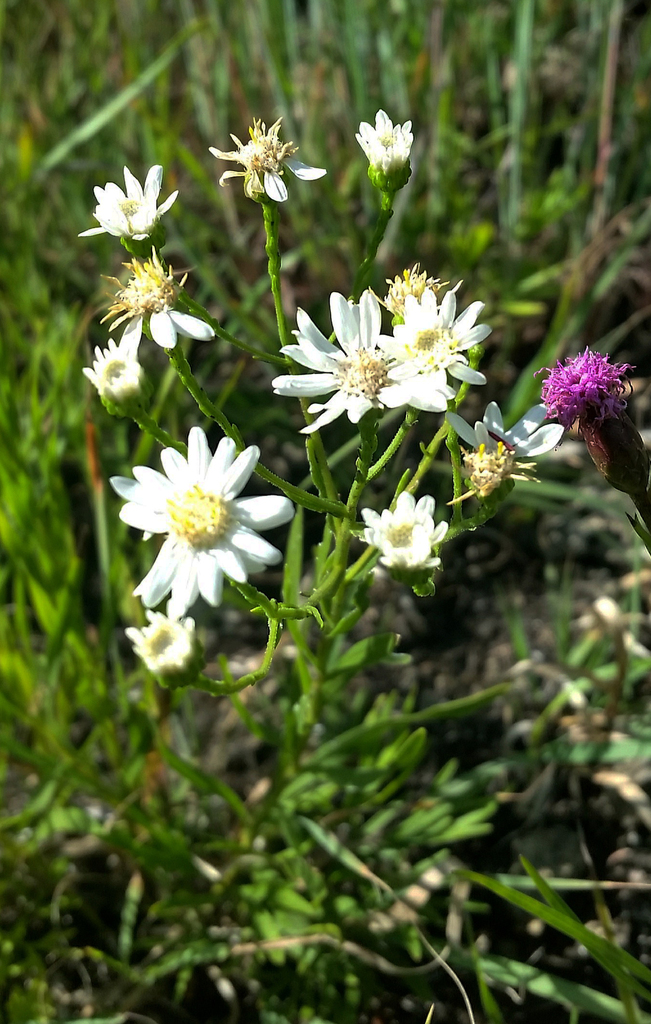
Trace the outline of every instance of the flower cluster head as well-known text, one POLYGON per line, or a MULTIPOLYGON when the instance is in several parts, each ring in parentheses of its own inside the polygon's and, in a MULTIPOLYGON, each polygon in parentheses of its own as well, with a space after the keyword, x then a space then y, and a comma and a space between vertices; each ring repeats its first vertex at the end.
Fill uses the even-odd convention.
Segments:
POLYGON ((236 582, 244 583, 249 575, 281 560, 281 552, 257 534, 256 529, 267 529, 287 523, 294 515, 293 504, 284 496, 237 497, 255 469, 260 453, 256 446, 247 447, 237 458, 235 444, 230 438, 223 438, 212 455, 204 431, 195 426, 189 433, 187 460, 173 448, 163 449, 161 458, 164 474, 144 466, 133 467, 134 478, 114 477, 110 481, 114 490, 127 501, 119 514, 123 521, 147 534, 167 534, 152 568, 134 591, 147 607, 156 607, 171 590, 168 614, 176 619, 184 615, 200 594, 209 605, 216 606, 221 603, 224 575, 236 582))
POLYGON ((246 196, 257 201, 266 194, 269 198, 278 202, 284 202, 288 196, 287 188, 283 179, 284 169, 288 168, 298 179, 309 180, 318 179, 327 173, 325 169, 313 167, 305 164, 293 157, 298 148, 290 142, 284 143, 280 141, 279 134, 282 118, 280 118, 267 130, 265 124, 259 120, 254 119, 253 127, 249 129, 250 141, 244 144, 234 135, 230 135, 238 149, 231 151, 223 151, 211 146, 210 151, 216 158, 240 163, 245 167, 244 171, 228 170, 222 174, 219 184, 223 186, 229 178, 244 176, 244 189, 246 196))
POLYGON ((601 423, 606 419, 617 416, 626 406, 626 401, 622 396, 629 386, 626 376, 634 367, 626 363, 610 363, 609 356, 590 351, 587 347, 582 354, 567 358, 564 364, 559 361, 556 367, 549 370, 549 375, 542 386, 541 396, 549 418, 556 417, 565 429, 570 429, 575 420, 601 423))
POLYGON ((361 514, 367 527, 364 532, 365 541, 380 551, 380 561, 389 568, 401 570, 413 570, 432 569, 440 566, 440 559, 432 554, 433 548, 442 542, 448 529, 448 523, 442 522, 436 527, 434 521, 435 499, 427 494, 416 501, 412 494, 404 491, 397 498, 395 510, 386 509, 380 514, 370 509, 362 509, 361 514))
POLYGON ((139 338, 131 334, 123 337, 118 346, 113 339, 109 339, 107 349, 95 348, 95 358, 92 368, 85 367, 82 371, 95 387, 101 398, 116 405, 120 405, 138 398, 142 392, 144 380, 144 373, 138 359, 139 338))
POLYGON ((472 446, 472 451, 464 451, 464 467, 471 489, 464 498, 474 494, 483 499, 487 497, 506 479, 521 480, 534 479, 530 476, 535 464, 518 462, 516 456, 530 457, 550 451, 561 439, 564 429, 561 424, 541 424, 546 414, 546 408, 542 403, 533 407, 509 430, 505 430, 501 412, 497 404, 491 401, 486 410, 483 419, 475 423, 474 429, 463 419, 455 413, 448 413, 447 418, 453 428, 464 441, 472 446))
POLYGON ((374 128, 369 122, 361 122, 356 138, 369 161, 369 175, 376 185, 391 184, 398 188, 405 184, 409 175, 397 173, 408 169, 409 158, 413 139, 410 120, 401 125, 394 125, 384 110, 379 110, 376 115, 374 128), (374 176, 378 176, 377 182, 374 176))
POLYGON ((144 318, 148 317, 149 327, 153 340, 163 348, 170 349, 176 347, 178 334, 200 340, 208 340, 214 336, 214 329, 202 320, 174 309, 180 290, 185 282, 185 277, 179 282, 175 282, 171 266, 167 272, 160 261, 156 251, 152 248, 152 258, 141 262, 135 259, 125 265, 132 273, 132 277, 124 288, 116 278, 108 279, 118 287, 116 298, 104 320, 117 316, 109 330, 115 330, 122 322, 129 321, 123 335, 123 343, 128 338, 133 339, 137 345, 141 337, 144 318))
POLYGON ((170 617, 162 613, 147 610, 146 614, 149 624, 141 629, 130 627, 124 630, 136 653, 152 673, 162 676, 180 675, 188 670, 196 659, 198 647, 195 631, 195 621, 189 617, 181 619, 170 617))
POLYGON ((143 239, 151 235, 161 216, 174 204, 179 192, 175 191, 157 208, 157 200, 161 189, 163 172, 162 166, 156 165, 149 170, 146 178, 144 189, 125 165, 124 174, 126 192, 116 184, 110 181, 103 189, 96 185, 94 192, 98 202, 93 215, 101 226, 81 232, 79 236, 85 236, 106 233, 122 238, 143 239))
POLYGON ((382 303, 395 317, 404 319, 405 305, 405 298, 409 294, 419 301, 427 289, 436 293, 445 285, 439 280, 428 276, 426 271, 420 272, 418 263, 411 269, 404 269, 402 276, 398 275, 393 279, 387 279, 386 283, 390 286, 386 296, 382 303))

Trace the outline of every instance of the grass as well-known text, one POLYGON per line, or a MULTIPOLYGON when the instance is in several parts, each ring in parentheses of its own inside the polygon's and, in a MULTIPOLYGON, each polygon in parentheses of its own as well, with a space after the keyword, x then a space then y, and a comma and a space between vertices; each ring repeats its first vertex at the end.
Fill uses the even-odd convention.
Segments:
MULTIPOLYGON (((192 293, 231 331, 264 348, 277 331, 268 292, 261 220, 236 183, 221 190, 210 145, 228 149, 230 131, 243 138, 252 117, 283 120, 304 161, 329 168, 322 183, 292 182, 280 229, 288 313, 301 304, 324 326, 329 291, 348 291, 375 221, 376 203, 354 131, 381 106, 396 120, 414 120, 413 179, 400 197, 372 285, 418 261, 431 275, 464 283, 463 296, 485 300, 494 331, 488 352, 488 397, 507 403, 513 419, 538 397, 534 370, 585 344, 604 347, 648 373, 648 238, 651 221, 651 14, 616 0, 521 0, 505 3, 339 0, 266 0, 94 5, 64 0, 54 8, 28 4, 3 7, 4 60, 0 96, 0 165, 5 196, 0 271, 0 726, 2 757, 0 1008, 11 1024, 52 1020, 128 1020, 129 1011, 159 1021, 229 1020, 228 981, 251 1014, 256 982, 263 1023, 322 1018, 354 1022, 384 984, 381 970, 322 944, 285 949, 260 946, 254 959, 232 948, 318 930, 334 939, 363 932, 364 916, 388 913, 392 901, 363 882, 300 825, 346 796, 342 772, 353 773, 375 814, 353 816, 350 847, 397 891, 416 881, 447 845, 485 832, 494 809, 480 772, 433 780, 422 808, 399 785, 426 755, 424 711, 404 706, 393 731, 381 723, 399 704, 397 693, 369 705, 359 691, 349 707, 337 698, 324 747, 263 827, 257 852, 241 839, 253 820, 238 774, 199 765, 207 711, 160 689, 134 665, 121 630, 142 615, 130 592, 147 558, 118 521, 106 479, 156 455, 151 440, 104 412, 81 375, 94 345, 104 343, 102 275, 120 272, 119 248, 108 238, 77 239, 92 222, 92 185, 118 179, 124 162, 140 177, 153 162, 165 166, 164 191, 182 190, 169 219, 167 255, 175 268, 189 268, 192 293)), ((247 437, 294 461, 296 483, 303 475, 290 403, 258 400, 273 371, 240 358, 221 343, 191 351, 197 373, 234 422, 246 423, 247 437)), ((483 956, 485 976, 603 1019, 631 1021, 631 1003, 557 979, 523 964, 483 956)), ((195 420, 176 383, 153 353, 154 407, 177 437, 195 420)), ((521 485, 522 503, 557 510, 565 501, 602 502, 548 465, 541 485, 521 485)), ((404 971, 403 985, 427 1001, 428 986, 405 972, 425 953, 417 928, 401 921, 386 943, 404 971)), ((255 722, 263 744, 290 721, 292 709, 262 693, 232 712, 255 722)), ((578 654, 560 629, 559 658, 592 680, 612 658, 603 638, 578 654)), ((544 743, 552 708, 538 729, 531 759, 595 758, 595 752, 544 743)), ((424 915, 431 942, 442 942, 447 899, 436 896, 424 915)), ((351 467, 348 426, 332 429, 343 449, 334 471, 346 481, 351 467)), ((632 735, 618 758, 648 753, 648 739, 632 735)), ((608 953, 615 978, 626 986, 626 966, 608 953)), ((473 959, 459 951, 455 963, 472 977, 473 959)), ((524 652, 526 622, 510 623, 524 652)), ((332 693, 351 676, 341 668, 332 693)))

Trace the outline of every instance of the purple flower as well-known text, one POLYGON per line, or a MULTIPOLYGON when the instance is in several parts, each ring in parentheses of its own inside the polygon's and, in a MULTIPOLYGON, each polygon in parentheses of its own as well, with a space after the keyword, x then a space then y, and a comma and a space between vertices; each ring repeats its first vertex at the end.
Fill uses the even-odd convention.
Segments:
POLYGON ((570 429, 576 419, 593 423, 600 423, 609 418, 619 415, 626 406, 626 400, 621 397, 629 385, 625 375, 635 368, 628 363, 610 364, 608 355, 592 352, 586 347, 585 352, 577 356, 567 358, 564 365, 559 361, 556 367, 549 370, 549 375, 542 386, 542 400, 547 408, 547 418, 556 417, 565 429, 570 429))

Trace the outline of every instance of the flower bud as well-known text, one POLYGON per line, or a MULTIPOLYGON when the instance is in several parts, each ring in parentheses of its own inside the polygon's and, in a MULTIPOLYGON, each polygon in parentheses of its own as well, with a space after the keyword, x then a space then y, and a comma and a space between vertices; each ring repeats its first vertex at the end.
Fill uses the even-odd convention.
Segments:
POLYGON ((617 415, 600 420, 589 416, 582 418, 580 425, 581 433, 593 462, 611 486, 630 495, 634 500, 646 495, 648 484, 650 463, 648 453, 639 432, 626 412, 621 410, 617 415))

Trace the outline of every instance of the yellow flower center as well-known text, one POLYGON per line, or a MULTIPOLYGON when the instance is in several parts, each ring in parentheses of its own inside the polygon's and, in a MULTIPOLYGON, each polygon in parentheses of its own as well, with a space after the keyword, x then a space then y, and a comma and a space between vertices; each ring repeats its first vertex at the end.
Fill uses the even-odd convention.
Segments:
POLYGON ((142 204, 139 200, 127 198, 117 204, 128 220, 139 211, 142 204))
POLYGON ((230 503, 221 496, 205 491, 197 484, 187 491, 169 500, 167 504, 167 510, 170 532, 180 540, 196 548, 205 549, 213 547, 227 534, 233 519, 230 509, 230 503))
POLYGON ((339 373, 340 387, 347 393, 353 395, 361 395, 371 400, 376 399, 381 389, 389 384, 388 372, 386 360, 360 348, 353 356, 341 363, 339 373))
POLYGON ((167 624, 162 624, 157 627, 156 631, 146 634, 143 638, 140 644, 141 656, 146 659, 156 660, 167 653, 174 645, 177 639, 177 630, 171 627, 167 624))
POLYGON ((148 315, 153 313, 166 311, 174 306, 180 289, 185 281, 185 276, 179 284, 174 280, 172 268, 166 273, 154 249, 151 258, 142 263, 135 259, 125 265, 132 271, 132 277, 123 289, 119 281, 113 278, 108 279, 120 286, 116 294, 116 299, 104 320, 117 316, 118 318, 111 326, 111 331, 124 321, 134 317, 148 315))
POLYGON ((502 441, 498 441, 496 450, 487 450, 485 445, 481 444, 476 451, 464 453, 464 468, 469 478, 470 485, 474 493, 483 498, 487 497, 492 492, 505 480, 511 477, 517 468, 526 468, 516 462, 514 452, 507 449, 502 441))
POLYGON ((441 280, 428 277, 426 272, 419 272, 419 263, 411 269, 404 269, 402 277, 396 276, 394 280, 388 279, 386 283, 390 285, 384 304, 393 314, 404 318, 404 308, 406 295, 411 295, 420 301, 426 289, 437 292, 444 286, 441 280))

